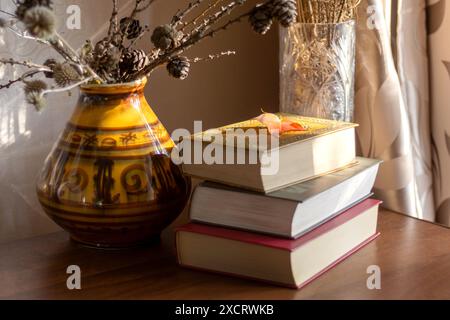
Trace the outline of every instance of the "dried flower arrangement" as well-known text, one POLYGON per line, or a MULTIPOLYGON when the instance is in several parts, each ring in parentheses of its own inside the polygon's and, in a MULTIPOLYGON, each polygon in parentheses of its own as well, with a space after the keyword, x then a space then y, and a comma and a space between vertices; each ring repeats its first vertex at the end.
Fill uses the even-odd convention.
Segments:
POLYGON ((299 22, 304 23, 340 23, 356 18, 356 9, 362 0, 297 0, 299 22))
POLYGON ((165 65, 169 74, 177 79, 185 79, 189 74, 191 64, 199 61, 210 60, 235 53, 228 51, 202 58, 190 59, 183 55, 184 52, 204 39, 211 37, 246 18, 255 32, 264 35, 270 28, 274 20, 279 21, 282 26, 287 27, 296 22, 298 17, 296 0, 266 0, 252 7, 247 11, 232 18, 228 18, 236 9, 246 4, 248 0, 192 0, 186 8, 177 11, 169 23, 159 26, 152 30, 147 26, 142 26, 138 15, 148 9, 156 0, 135 0, 134 7, 130 15, 120 18, 118 0, 112 0, 112 11, 107 35, 94 45, 88 40, 80 50, 76 51, 56 32, 56 18, 52 8, 52 0, 16 0, 17 10, 13 13, 1 11, 7 18, 0 18, 0 28, 7 29, 20 37, 32 40, 51 47, 62 57, 61 62, 50 58, 41 64, 28 61, 20 61, 0 58, 0 63, 16 66, 27 69, 22 75, 0 86, 0 89, 8 88, 17 82, 25 84, 24 90, 27 101, 39 110, 45 106, 45 96, 50 93, 66 91, 86 83, 104 84, 129 82, 147 76, 158 67, 165 65), (154 47, 150 52, 135 48, 137 40, 147 36, 154 47), (46 76, 47 82, 42 79, 39 75, 46 76), (50 86, 46 83, 52 80, 54 84, 50 86))

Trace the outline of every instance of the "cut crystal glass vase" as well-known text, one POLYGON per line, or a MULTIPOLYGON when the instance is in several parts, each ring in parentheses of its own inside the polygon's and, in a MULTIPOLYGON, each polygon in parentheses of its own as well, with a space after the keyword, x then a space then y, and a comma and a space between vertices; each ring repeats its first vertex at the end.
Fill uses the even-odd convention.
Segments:
POLYGON ((317 24, 299 23, 289 28, 281 30, 280 45, 280 91, 280 107, 282 112, 341 121, 353 121, 354 101, 355 43, 356 39, 355 22, 352 20, 347 22, 332 24, 317 24))

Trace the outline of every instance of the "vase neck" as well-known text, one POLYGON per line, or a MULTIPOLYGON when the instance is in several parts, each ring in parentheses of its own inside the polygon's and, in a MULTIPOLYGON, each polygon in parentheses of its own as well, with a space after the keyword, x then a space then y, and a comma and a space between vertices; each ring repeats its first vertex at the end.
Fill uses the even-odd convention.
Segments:
POLYGON ((127 83, 105 84, 96 84, 82 85, 80 88, 82 94, 91 95, 103 95, 107 96, 114 95, 122 95, 138 93, 142 93, 147 83, 147 78, 143 78, 132 82, 127 83))

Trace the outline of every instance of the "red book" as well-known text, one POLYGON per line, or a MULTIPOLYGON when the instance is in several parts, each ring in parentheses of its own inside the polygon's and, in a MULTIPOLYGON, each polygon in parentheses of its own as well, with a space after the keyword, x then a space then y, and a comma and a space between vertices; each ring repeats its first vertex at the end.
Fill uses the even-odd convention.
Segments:
POLYGON ((362 202, 296 240, 291 240, 241 231, 198 224, 189 224, 177 229, 176 238, 178 260, 181 266, 259 280, 294 288, 300 288, 306 285, 366 245, 378 236, 377 229, 378 209, 381 201, 369 199, 362 202))

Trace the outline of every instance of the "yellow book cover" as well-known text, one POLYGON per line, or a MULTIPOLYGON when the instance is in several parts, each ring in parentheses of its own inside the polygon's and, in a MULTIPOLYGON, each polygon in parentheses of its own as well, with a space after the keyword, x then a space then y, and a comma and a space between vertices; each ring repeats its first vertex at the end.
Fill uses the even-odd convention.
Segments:
MULTIPOLYGON (((284 131, 275 136, 279 138, 278 148, 295 143, 304 141, 351 128, 357 127, 357 124, 316 118, 311 118, 290 114, 279 113, 275 115, 280 118, 281 122, 288 122, 300 125, 304 129, 300 130, 284 131)), ((231 133, 235 135, 238 139, 240 135, 245 135, 245 147, 251 149, 258 148, 258 139, 251 139, 252 135, 259 135, 264 132, 268 132, 268 125, 254 118, 249 120, 202 132, 191 136, 189 139, 211 143, 221 143, 226 144, 225 136, 231 133), (210 138, 218 135, 222 135, 223 139, 218 139, 210 138)), ((267 148, 270 149, 271 142, 267 148)))

